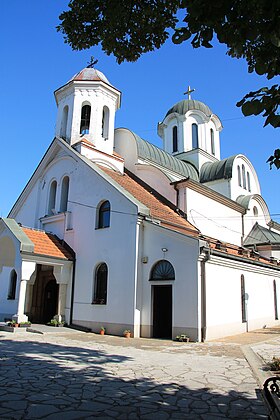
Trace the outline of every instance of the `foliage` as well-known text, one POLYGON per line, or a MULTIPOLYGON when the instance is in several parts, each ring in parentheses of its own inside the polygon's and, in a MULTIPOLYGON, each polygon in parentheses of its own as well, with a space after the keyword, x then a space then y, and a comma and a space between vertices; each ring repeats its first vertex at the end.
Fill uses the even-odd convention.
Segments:
POLYGON ((55 318, 54 318, 49 321, 47 325, 58 327, 59 326, 64 326, 65 324, 65 322, 63 321, 59 321, 55 318))
POLYGON ((189 342, 189 337, 185 334, 181 334, 176 336, 176 341, 185 342, 189 342))
MULTIPOLYGON (((280 0, 231 0, 144 0, 140 1, 114 0, 70 0, 69 9, 60 15, 61 24, 57 27, 64 35, 65 41, 75 50, 87 49, 100 43, 105 53, 115 55, 117 62, 130 61, 135 61, 144 53, 161 47, 173 31, 172 41, 176 44, 189 40, 194 48, 204 47, 212 48, 212 42, 216 39, 227 46, 227 54, 234 58, 242 58, 247 61, 248 71, 265 76, 270 80, 280 74, 280 0), (180 15, 184 15, 181 22, 178 20, 180 15)), ((275 127, 280 127, 280 116, 278 112, 280 101, 280 93, 278 84, 271 87, 263 87, 256 91, 248 93, 238 104, 245 116, 262 114, 265 118, 265 125, 269 124, 275 127)), ((274 156, 273 160, 269 160, 270 165, 280 166, 279 158, 274 156)))
POLYGON ((272 361, 269 364, 270 370, 273 371, 280 371, 280 357, 273 357, 272 361))

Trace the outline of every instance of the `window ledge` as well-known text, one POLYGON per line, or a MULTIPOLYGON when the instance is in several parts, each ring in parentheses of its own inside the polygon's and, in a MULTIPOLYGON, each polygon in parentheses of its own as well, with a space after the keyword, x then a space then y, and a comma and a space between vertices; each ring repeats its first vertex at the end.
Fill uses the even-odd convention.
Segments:
POLYGON ((40 218, 40 221, 45 224, 63 220, 67 215, 72 213, 68 211, 65 212, 60 212, 56 214, 50 215, 46 215, 40 218))

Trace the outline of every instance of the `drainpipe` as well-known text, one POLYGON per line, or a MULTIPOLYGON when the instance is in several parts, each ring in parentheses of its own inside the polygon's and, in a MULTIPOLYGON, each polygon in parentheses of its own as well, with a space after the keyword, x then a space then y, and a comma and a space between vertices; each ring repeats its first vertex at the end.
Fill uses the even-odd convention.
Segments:
POLYGON ((74 299, 75 281, 75 275, 76 265, 76 261, 74 258, 73 262, 72 277, 71 298, 70 307, 70 315, 69 324, 72 325, 73 315, 73 309, 74 299))
POLYGON ((206 338, 206 285, 206 262, 209 261, 210 257, 210 250, 208 247, 204 246, 200 248, 201 252, 201 261, 200 259, 201 267, 201 341, 204 342, 206 338))

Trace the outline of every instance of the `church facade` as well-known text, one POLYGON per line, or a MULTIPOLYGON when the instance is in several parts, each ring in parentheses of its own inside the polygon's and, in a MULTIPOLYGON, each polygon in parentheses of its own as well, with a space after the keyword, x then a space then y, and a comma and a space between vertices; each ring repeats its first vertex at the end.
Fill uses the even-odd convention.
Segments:
POLYGON ((262 197, 257 174, 248 158, 241 154, 222 159, 220 153, 220 134, 222 123, 206 104, 190 98, 179 102, 169 109, 158 127, 158 135, 163 139, 163 149, 156 147, 128 129, 114 127, 115 114, 120 106, 121 94, 99 70, 86 67, 55 92, 57 107, 56 135, 32 176, 6 218, 0 219, 0 318, 45 323, 54 318, 98 332, 102 325, 108 334, 121 335, 126 328, 136 337, 173 338, 182 332, 195 341, 202 341, 279 324, 280 286, 280 225, 271 219, 267 205, 262 197))

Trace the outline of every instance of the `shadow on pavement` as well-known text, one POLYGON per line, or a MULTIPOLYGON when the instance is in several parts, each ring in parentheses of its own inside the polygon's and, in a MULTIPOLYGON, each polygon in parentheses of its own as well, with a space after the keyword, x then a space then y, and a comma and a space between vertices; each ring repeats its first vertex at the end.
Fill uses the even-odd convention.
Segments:
POLYGON ((132 357, 110 354, 104 351, 57 344, 13 341, 8 339, 0 341, 0 419, 37 419, 41 418, 54 420, 71 419, 115 418, 126 419, 180 419, 184 418, 193 419, 245 418, 264 419, 268 417, 260 396, 257 392, 255 398, 243 392, 232 391, 220 393, 208 388, 191 389, 178 382, 155 381, 150 377, 145 376, 145 368, 144 364, 137 368, 132 357))

